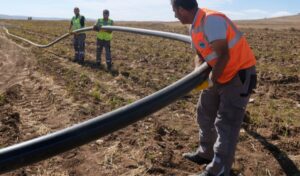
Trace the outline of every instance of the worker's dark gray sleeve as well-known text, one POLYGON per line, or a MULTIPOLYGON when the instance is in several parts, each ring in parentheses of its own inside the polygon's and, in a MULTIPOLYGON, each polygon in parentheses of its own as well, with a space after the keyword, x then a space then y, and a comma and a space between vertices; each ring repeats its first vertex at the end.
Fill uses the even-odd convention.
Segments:
POLYGON ((84 27, 85 25, 85 18, 86 17, 82 16, 80 22, 81 26, 84 27))
POLYGON ((204 32, 207 38, 209 43, 214 42, 212 41, 226 39, 227 28, 227 24, 225 18, 224 18, 220 16, 215 16, 211 15, 213 16, 208 16, 204 25, 204 32))

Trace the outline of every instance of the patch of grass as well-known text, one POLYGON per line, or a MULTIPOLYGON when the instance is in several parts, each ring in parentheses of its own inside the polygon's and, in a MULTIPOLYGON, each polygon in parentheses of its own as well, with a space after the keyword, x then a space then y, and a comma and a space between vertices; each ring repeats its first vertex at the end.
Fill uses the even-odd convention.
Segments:
POLYGON ((81 73, 80 76, 79 85, 83 86, 81 87, 86 87, 87 85, 91 83, 91 81, 87 75, 83 73, 81 73))
POLYGON ((86 104, 82 104, 80 107, 80 110, 79 111, 81 115, 87 116, 91 116, 95 114, 95 109, 92 107, 86 104))
POLYGON ((108 103, 112 108, 116 108, 121 106, 125 104, 123 103, 127 101, 124 99, 124 98, 116 96, 113 96, 109 98, 108 103))
POLYGON ((90 94, 95 100, 100 101, 101 99, 101 95, 99 89, 93 89, 90 94))
POLYGON ((136 101, 132 99, 128 99, 127 102, 127 104, 131 104, 132 103, 136 101))
POLYGON ((6 99, 5 95, 1 94, 0 95, 0 106, 4 105, 6 101, 6 99))
POLYGON ((157 154, 151 151, 147 151, 144 156, 145 159, 154 160, 157 156, 157 154))
POLYGON ((253 105, 249 105, 248 109, 250 112, 250 123, 256 126, 260 127, 265 126, 269 126, 273 128, 271 129, 277 128, 296 127, 300 127, 300 109, 296 107, 295 102, 290 100, 284 99, 269 99, 265 100, 255 100, 258 102, 253 105))

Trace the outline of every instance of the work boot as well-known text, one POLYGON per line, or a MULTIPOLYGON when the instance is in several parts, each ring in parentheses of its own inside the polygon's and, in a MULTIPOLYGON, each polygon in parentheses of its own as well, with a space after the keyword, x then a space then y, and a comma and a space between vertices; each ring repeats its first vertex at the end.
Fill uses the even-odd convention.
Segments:
POLYGON ((196 153, 184 153, 183 156, 184 158, 193 162, 200 165, 207 164, 208 164, 212 161, 204 158, 203 158, 196 153))
POLYGON ((84 63, 84 61, 85 60, 82 59, 78 60, 78 63, 81 65, 85 64, 84 63))
POLYGON ((75 56, 72 61, 73 62, 77 63, 78 62, 78 58, 79 57, 75 56))
POLYGON ((96 62, 95 67, 96 68, 100 70, 105 70, 105 66, 99 62, 96 62))
POLYGON ((75 53, 73 61, 73 62, 77 63, 75 62, 79 62, 79 54, 75 52, 75 53))
POLYGON ((112 64, 111 63, 107 63, 107 69, 110 73, 112 70, 112 64))
MULTIPOLYGON (((212 174, 211 175, 208 171, 204 171, 199 174, 195 175, 192 176, 216 176, 212 174)), ((220 174, 222 175, 217 175, 220 176, 224 176, 224 173, 220 174)))

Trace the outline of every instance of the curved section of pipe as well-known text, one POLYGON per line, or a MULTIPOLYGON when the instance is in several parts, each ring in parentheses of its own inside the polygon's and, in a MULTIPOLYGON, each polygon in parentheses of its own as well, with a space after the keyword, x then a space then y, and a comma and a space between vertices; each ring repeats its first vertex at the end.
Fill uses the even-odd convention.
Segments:
MULTIPOLYGON (((46 159, 88 143, 125 127, 136 122, 168 105, 187 93, 206 80, 211 68, 205 63, 198 68, 183 78, 169 86, 153 94, 131 104, 82 123, 44 136, 5 148, 0 149, 0 174, 2 174, 46 159)), ((182 35, 156 31, 137 29, 133 28, 119 27, 114 26, 106 29, 124 31, 167 38, 182 41, 186 43, 190 43, 190 37, 182 35)), ((63 36, 48 45, 50 46, 62 40, 66 36, 63 36)), ((92 28, 85 28, 86 29, 75 31, 77 32, 88 31, 92 28)), ((32 44, 34 44, 28 40, 26 41, 32 44)), ((45 47, 47 46, 39 45, 45 47)))
POLYGON ((175 83, 157 92, 134 103, 103 115, 66 129, 44 136, 25 142, 6 148, 0 150, 0 174, 20 168, 59 154, 95 140, 125 127, 161 109, 192 90, 192 89, 206 80, 210 70, 208 65, 204 62, 199 68, 175 83))
MULTIPOLYGON (((190 37, 185 35, 167 32, 158 31, 154 30, 150 30, 137 28, 126 27, 118 26, 103 26, 102 29, 105 29, 115 31, 126 32, 138 34, 145 35, 160 37, 174 40, 181 41, 186 43, 190 43, 191 42, 191 38, 190 37)), ((24 41, 34 46, 41 48, 46 48, 50 47, 55 44, 63 40, 73 34, 67 33, 65 34, 51 42, 49 44, 43 45, 35 43, 27 39, 10 33, 7 28, 3 27, 4 31, 5 29, 6 34, 13 37, 24 41)), ((84 32, 93 31, 93 27, 87 27, 77 30, 76 30, 72 32, 77 33, 84 32)))

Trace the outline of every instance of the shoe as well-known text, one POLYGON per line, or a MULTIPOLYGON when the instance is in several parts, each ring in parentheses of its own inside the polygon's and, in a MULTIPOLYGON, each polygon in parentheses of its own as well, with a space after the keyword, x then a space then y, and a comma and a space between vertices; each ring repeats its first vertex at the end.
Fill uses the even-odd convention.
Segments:
MULTIPOLYGON (((211 174, 207 171, 205 171, 201 173, 194 176, 216 176, 212 174, 211 174)), ((224 176, 223 172, 221 175, 218 176, 224 176)))
POLYGON ((183 156, 184 158, 200 165, 207 164, 208 164, 212 161, 201 157, 196 153, 184 153, 183 156))
POLYGON ((110 73, 112 70, 112 64, 107 64, 107 69, 110 73))
POLYGON ((77 62, 81 65, 85 64, 84 63, 84 60, 82 59, 81 59, 77 62))
POLYGON ((101 62, 96 61, 98 62, 95 63, 95 67, 100 68, 101 66, 101 62))

